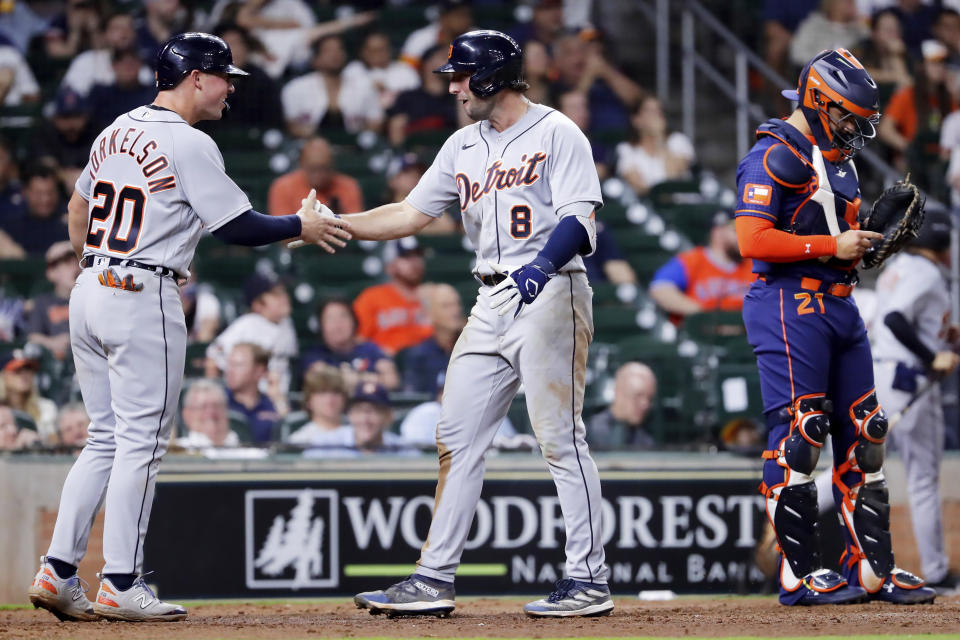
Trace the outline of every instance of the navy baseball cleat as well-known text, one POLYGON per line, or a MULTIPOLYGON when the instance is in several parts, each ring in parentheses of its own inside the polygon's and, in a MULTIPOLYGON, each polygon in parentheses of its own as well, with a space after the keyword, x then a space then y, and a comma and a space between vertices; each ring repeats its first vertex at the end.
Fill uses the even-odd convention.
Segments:
POLYGON ((574 616, 587 617, 604 616, 610 614, 614 607, 608 585, 579 581, 567 578, 557 582, 554 591, 546 598, 529 603, 524 606, 524 612, 531 617, 569 617, 574 616))
POLYGON ((877 592, 869 594, 869 600, 888 602, 895 604, 932 604, 937 594, 935 589, 924 585, 924 581, 910 572, 895 567, 877 592))
POLYGON ((453 583, 438 580, 417 574, 413 574, 407 579, 384 590, 365 592, 355 595, 354 602, 358 608, 369 609, 371 614, 386 614, 389 618, 400 615, 448 617, 455 607, 455 593, 453 583))
POLYGON ((806 576, 796 592, 781 595, 780 600, 781 604, 799 606, 806 606, 861 603, 867 600, 867 591, 861 587, 850 585, 839 573, 826 569, 821 569, 806 576))

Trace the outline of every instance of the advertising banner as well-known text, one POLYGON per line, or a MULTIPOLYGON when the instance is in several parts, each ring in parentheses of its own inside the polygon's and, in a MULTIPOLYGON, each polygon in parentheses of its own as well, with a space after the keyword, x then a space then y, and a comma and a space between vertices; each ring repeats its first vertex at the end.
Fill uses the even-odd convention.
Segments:
MULTIPOLYGON (((145 550, 145 569, 158 569, 154 579, 165 598, 279 597, 340 596, 385 587, 411 573, 428 533, 436 477, 426 473, 391 474, 359 473, 250 473, 242 474, 161 474, 145 550)), ((603 538, 614 593, 667 589, 677 592, 751 592, 766 582, 751 560, 764 521, 763 500, 756 490, 758 479, 752 472, 735 472, 727 477, 701 473, 611 473, 603 480, 603 538)), ((565 532, 555 488, 547 473, 498 473, 488 474, 457 576, 457 594, 543 594, 563 575, 565 532)))

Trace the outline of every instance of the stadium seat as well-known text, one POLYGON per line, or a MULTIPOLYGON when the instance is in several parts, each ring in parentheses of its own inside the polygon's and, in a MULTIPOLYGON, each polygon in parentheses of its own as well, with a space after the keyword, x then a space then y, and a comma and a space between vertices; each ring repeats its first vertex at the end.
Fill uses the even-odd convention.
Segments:
POLYGON ((20 297, 29 297, 38 279, 45 279, 44 275, 46 266, 43 257, 33 256, 28 256, 22 259, 16 259, 0 260, 0 279, 5 289, 15 291, 20 297))

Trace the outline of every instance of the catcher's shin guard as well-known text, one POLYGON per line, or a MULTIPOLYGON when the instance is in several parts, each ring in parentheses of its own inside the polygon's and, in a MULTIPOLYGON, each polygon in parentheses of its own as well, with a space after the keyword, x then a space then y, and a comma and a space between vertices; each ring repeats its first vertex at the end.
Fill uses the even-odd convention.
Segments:
POLYGON ((877 400, 875 391, 871 390, 853 403, 849 409, 849 417, 856 430, 856 440, 848 449, 845 462, 834 470, 834 483, 842 495, 840 510, 847 533, 847 548, 843 557, 843 569, 849 584, 862 586, 869 593, 876 593, 894 568, 894 559, 891 546, 889 497, 882 469, 884 454, 884 442, 888 427, 887 419, 877 400), (855 480, 848 485, 852 473, 855 480))
POLYGON ((811 475, 816 466, 821 449, 830 429, 829 414, 832 409, 831 403, 822 393, 799 397, 792 406, 785 408, 773 417, 776 422, 771 428, 771 442, 776 444, 776 448, 764 452, 765 464, 764 482, 760 487, 767 500, 767 513, 776 533, 779 547, 784 557, 781 563, 780 581, 784 591, 793 592, 799 589, 805 577, 822 567, 819 552, 817 518, 817 490, 811 475))

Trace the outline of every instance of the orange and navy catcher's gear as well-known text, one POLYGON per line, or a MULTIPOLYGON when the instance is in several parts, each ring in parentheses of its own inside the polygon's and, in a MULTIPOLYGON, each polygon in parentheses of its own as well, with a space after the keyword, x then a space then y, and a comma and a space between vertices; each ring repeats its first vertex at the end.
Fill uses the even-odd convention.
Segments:
POLYGON ((858 60, 846 49, 841 48, 834 50, 824 50, 810 61, 801 72, 796 90, 782 91, 784 96, 797 102, 810 127, 817 144, 828 161, 835 162, 852 158, 876 135, 876 126, 879 121, 879 91, 876 83, 858 60), (833 119, 828 110, 829 105, 835 105, 846 112, 840 119, 833 119), (844 124, 848 120, 854 124, 852 131, 845 131, 844 124))
MULTIPOLYGON (((855 262, 835 259, 836 240, 832 235, 823 207, 812 198, 821 181, 814 167, 814 143, 784 120, 771 119, 757 129, 757 142, 740 163, 737 170, 738 204, 735 212, 741 255, 753 258, 754 272, 768 276, 812 277, 827 282, 852 282, 855 278, 855 262), (743 235, 741 218, 757 218, 781 233, 760 248, 743 235)), ((858 216, 861 200, 857 172, 851 160, 825 164, 826 178, 833 195, 839 232, 859 228, 858 216)))
POLYGON ((860 132, 862 141, 836 138, 823 114, 831 101, 871 123, 861 103, 876 87, 852 56, 839 52, 825 52, 806 65, 799 87, 807 104, 800 104, 816 135, 808 137, 784 120, 770 120, 757 130, 758 141, 738 166, 737 230, 743 256, 752 257, 758 277, 745 298, 743 314, 749 340, 757 358, 766 419, 769 430, 761 488, 782 555, 780 566, 780 601, 787 605, 858 601, 862 597, 900 602, 930 601, 935 594, 917 578, 895 567, 889 538, 889 506, 882 469, 883 443, 888 425, 874 394, 872 357, 864 325, 851 293, 856 281, 856 262, 835 259, 836 237, 845 230, 859 228, 860 187, 851 156, 873 132, 860 132), (828 432, 833 437, 833 493, 842 516, 847 551, 841 568, 842 577, 822 566, 817 538, 817 491, 812 475, 828 432), (824 163, 817 155, 817 146, 825 153, 840 150, 835 160, 824 163))

